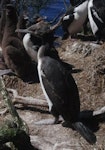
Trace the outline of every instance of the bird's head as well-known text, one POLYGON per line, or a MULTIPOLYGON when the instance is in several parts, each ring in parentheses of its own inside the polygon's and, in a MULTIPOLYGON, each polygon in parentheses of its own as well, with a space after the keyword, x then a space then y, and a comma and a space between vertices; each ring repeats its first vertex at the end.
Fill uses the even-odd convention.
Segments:
POLYGON ((17 21, 17 16, 18 16, 16 8, 11 4, 7 4, 5 8, 6 10, 6 16, 14 21, 17 21))

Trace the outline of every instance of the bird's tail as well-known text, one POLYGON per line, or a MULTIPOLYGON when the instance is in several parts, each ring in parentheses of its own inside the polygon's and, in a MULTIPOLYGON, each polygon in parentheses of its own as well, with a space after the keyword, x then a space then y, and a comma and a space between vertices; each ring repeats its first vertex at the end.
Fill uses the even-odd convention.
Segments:
POLYGON ((81 122, 76 122, 72 124, 75 130, 79 132, 81 135, 81 136, 85 138, 88 143, 93 144, 96 142, 96 137, 94 133, 87 127, 81 122))

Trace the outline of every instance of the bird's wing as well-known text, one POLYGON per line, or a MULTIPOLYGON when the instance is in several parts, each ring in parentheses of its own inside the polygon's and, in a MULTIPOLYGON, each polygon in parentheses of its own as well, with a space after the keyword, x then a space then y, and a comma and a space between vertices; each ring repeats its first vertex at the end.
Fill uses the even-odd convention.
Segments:
POLYGON ((100 17, 99 13, 100 15, 99 11, 97 11, 95 7, 91 7, 93 8, 90 8, 91 14, 93 19, 97 26, 97 27, 101 29, 102 28, 103 30, 104 24, 102 17, 100 17))
POLYGON ((104 25, 105 23, 105 2, 102 1, 104 0, 100 0, 98 1, 93 1, 93 7, 90 8, 91 10, 92 15, 95 20, 95 22, 99 24, 100 27, 100 24, 104 25))
POLYGON ((44 63, 43 65, 42 63, 42 69, 44 76, 42 76, 43 83, 48 95, 50 95, 50 99, 54 101, 59 101, 61 104, 61 102, 64 103, 65 96, 68 91, 67 92, 66 86, 66 82, 65 77, 66 79, 65 75, 66 77, 65 71, 61 64, 57 61, 48 57, 47 57, 44 63), (54 96, 54 100, 53 98, 54 96))
POLYGON ((45 58, 47 60, 42 67, 43 74, 42 79, 43 84, 46 92, 49 98, 52 102, 54 106, 58 110, 60 114, 64 113, 65 115, 66 113, 68 117, 69 115, 70 114, 76 116, 77 116, 78 112, 79 114, 80 108, 80 104, 78 90, 74 80, 72 76, 67 72, 65 70, 61 64, 57 61, 53 59, 49 58, 52 60, 49 62, 48 62, 49 60, 45 58))

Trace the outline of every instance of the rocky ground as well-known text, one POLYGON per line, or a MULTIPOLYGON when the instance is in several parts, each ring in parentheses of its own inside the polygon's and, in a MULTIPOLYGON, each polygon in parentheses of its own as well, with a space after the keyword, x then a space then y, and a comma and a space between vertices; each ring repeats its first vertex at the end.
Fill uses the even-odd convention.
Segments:
MULTIPOLYGON (((56 42, 59 42, 59 47, 57 47, 57 49, 61 58, 65 61, 71 64, 76 68, 73 69, 81 69, 82 71, 78 73, 73 73, 73 76, 77 84, 79 91, 81 103, 81 111, 84 110, 95 110, 100 108, 104 106, 105 102, 105 66, 105 46, 104 44, 100 46, 101 45, 94 44, 93 42, 83 41, 76 39, 72 40, 68 39, 63 41, 60 39, 56 42)), ((73 130, 68 128, 62 127, 62 125, 61 124, 53 125, 36 125, 35 122, 40 120, 43 119, 49 118, 53 118, 51 114, 49 114, 48 109, 49 108, 43 107, 28 106, 26 105, 24 106, 20 104, 17 104, 16 107, 17 110, 22 119, 25 120, 29 127, 30 135, 32 144, 36 146, 41 150, 104 150, 105 148, 105 125, 104 121, 93 124, 91 124, 95 134, 97 138, 97 140, 96 144, 92 145, 88 144, 80 135, 80 134, 73 130)), ((33 84, 31 85, 24 83, 19 79, 15 77, 11 77, 5 76, 4 78, 5 84, 7 88, 11 88, 17 90, 18 94, 25 97, 31 97, 39 99, 45 99, 41 89, 40 84, 33 84)), ((6 119, 10 118, 9 112, 5 114, 7 115, 1 115, 0 118, 1 122, 2 122, 6 119)), ((3 102, 2 97, 1 95, 0 107, 2 112, 5 108, 5 104, 3 102)))

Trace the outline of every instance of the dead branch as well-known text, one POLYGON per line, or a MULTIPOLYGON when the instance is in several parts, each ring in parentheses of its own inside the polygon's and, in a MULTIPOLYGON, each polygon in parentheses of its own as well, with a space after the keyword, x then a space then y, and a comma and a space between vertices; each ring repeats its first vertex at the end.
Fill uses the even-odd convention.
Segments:
MULTIPOLYGON (((41 100, 43 99, 38 99, 31 97, 27 97, 19 96, 17 91, 13 89, 8 89, 10 88, 6 89, 9 90, 7 91, 12 93, 15 100, 12 102, 15 104, 32 105, 37 106, 48 107, 48 105, 46 101, 44 100, 46 99, 41 100)), ((95 118, 93 117, 97 118, 101 118, 105 116, 105 107, 103 107, 98 110, 94 110, 91 117, 92 117, 95 118)), ((89 114, 85 114, 84 112, 84 119, 85 117, 88 118, 90 117, 90 112, 89 114)))
POLYGON ((8 89, 10 88, 7 89, 9 93, 10 91, 13 95, 14 99, 13 103, 16 104, 30 105, 39 106, 48 107, 48 105, 46 101, 44 100, 38 99, 31 97, 27 97, 19 96, 17 91, 13 89, 8 89))

